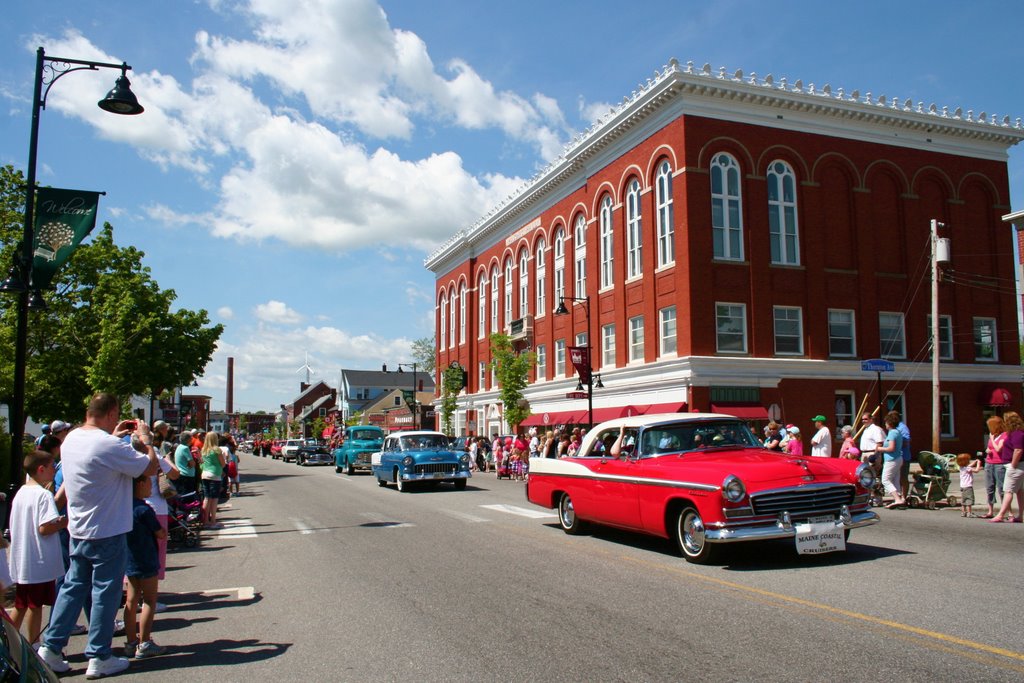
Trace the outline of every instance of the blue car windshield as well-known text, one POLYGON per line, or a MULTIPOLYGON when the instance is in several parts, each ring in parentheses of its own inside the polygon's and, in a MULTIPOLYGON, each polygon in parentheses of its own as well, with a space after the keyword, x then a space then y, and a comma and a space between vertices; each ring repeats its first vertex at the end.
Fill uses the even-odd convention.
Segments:
POLYGON ((449 442, 446 436, 440 435, 431 435, 422 435, 404 436, 400 438, 401 450, 447 450, 449 447, 449 442))
POLYGON ((350 433, 350 438, 354 440, 379 440, 382 438, 380 433, 374 430, 352 430, 350 433))
POLYGON ((734 420, 717 420, 714 421, 681 423, 652 427, 643 431, 641 451, 642 455, 655 455, 665 453, 674 453, 698 451, 714 448, 759 448, 760 444, 745 423, 734 420))

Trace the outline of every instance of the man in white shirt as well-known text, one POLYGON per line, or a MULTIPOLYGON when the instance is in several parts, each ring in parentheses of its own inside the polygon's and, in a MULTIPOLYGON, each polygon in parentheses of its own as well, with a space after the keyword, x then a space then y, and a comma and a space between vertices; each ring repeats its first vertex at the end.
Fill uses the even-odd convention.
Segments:
POLYGON ((817 431, 811 439, 811 457, 831 457, 832 453, 832 438, 831 433, 826 424, 826 416, 818 414, 814 419, 814 424, 817 431))
POLYGON ((885 440, 885 432, 874 421, 873 416, 869 413, 864 413, 861 418, 862 426, 862 432, 859 447, 864 461, 874 455, 875 449, 883 445, 885 440))
POLYGON ((89 679, 115 674, 127 668, 129 660, 111 655, 114 621, 118 613, 127 558, 126 534, 133 526, 132 505, 133 479, 142 475, 153 476, 160 468, 152 443, 152 436, 145 422, 119 421, 120 403, 113 395, 101 393, 93 397, 87 409, 85 424, 69 434, 62 447, 62 467, 68 502, 69 531, 71 538, 71 563, 51 613, 50 624, 43 636, 38 655, 57 674, 71 669, 62 652, 88 595, 93 596, 86 656, 90 658, 86 675, 89 679), (145 448, 145 453, 137 452, 123 437, 134 432, 145 448))

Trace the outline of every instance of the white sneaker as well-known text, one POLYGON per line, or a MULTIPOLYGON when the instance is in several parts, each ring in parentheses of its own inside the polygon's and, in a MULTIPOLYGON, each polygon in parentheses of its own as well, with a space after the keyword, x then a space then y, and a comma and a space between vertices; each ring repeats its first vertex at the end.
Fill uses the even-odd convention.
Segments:
POLYGON ((124 621, 120 619, 114 619, 114 626, 113 635, 120 635, 124 633, 125 625, 124 621))
POLYGON ((129 667, 129 660, 122 657, 111 656, 106 659, 94 658, 90 658, 86 673, 86 678, 91 680, 117 674, 125 670, 129 667))
POLYGON ((64 673, 70 671, 71 668, 69 664, 63 657, 62 652, 54 652, 45 646, 41 646, 37 652, 38 657, 42 661, 55 673, 64 673))

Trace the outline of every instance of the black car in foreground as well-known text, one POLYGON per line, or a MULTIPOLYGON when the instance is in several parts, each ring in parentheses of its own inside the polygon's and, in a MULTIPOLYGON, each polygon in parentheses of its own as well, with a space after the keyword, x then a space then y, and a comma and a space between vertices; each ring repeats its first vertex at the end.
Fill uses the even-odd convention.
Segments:
POLYGON ((334 460, 333 456, 328 450, 326 446, 308 443, 299 447, 296 451, 296 462, 299 466, 314 465, 333 464, 334 460))

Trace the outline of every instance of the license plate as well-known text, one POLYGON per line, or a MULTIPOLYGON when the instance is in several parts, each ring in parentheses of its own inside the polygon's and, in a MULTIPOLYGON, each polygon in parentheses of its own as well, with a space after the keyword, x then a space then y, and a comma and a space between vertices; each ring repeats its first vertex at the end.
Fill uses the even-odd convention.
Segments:
POLYGON ((844 528, 835 526, 834 520, 830 518, 827 523, 816 523, 800 524, 796 525, 795 543, 798 554, 822 554, 841 551, 845 551, 845 539, 844 528))
POLYGON ((445 473, 441 472, 436 472, 431 476, 436 479, 444 478, 446 476, 445 473))
POLYGON ((831 515, 821 515, 819 516, 812 516, 808 518, 808 523, 811 524, 835 523, 835 517, 831 515))

